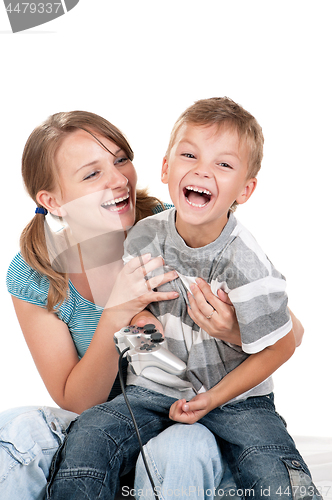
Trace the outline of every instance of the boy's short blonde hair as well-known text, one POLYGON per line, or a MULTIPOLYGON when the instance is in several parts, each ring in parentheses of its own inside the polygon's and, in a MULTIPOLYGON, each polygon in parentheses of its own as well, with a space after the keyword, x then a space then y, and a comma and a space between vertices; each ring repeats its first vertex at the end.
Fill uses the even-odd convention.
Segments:
POLYGON ((168 157, 173 146, 180 128, 185 124, 191 124, 199 126, 208 126, 215 125, 220 128, 226 125, 237 131, 240 141, 244 141, 249 150, 248 167, 248 179, 256 177, 260 169, 263 156, 263 149, 264 139, 262 129, 255 118, 241 106, 230 99, 226 97, 219 98, 217 97, 197 101, 183 112, 176 122, 172 130, 166 156, 168 157))

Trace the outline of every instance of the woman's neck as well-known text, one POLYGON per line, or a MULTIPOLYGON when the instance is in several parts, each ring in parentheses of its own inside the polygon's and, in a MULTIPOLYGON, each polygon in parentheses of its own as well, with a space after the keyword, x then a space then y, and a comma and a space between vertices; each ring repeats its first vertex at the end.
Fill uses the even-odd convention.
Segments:
POLYGON ((123 232, 111 233, 111 235, 102 235, 80 243, 73 252, 75 262, 69 271, 69 277, 72 283, 80 294, 86 299, 102 307, 104 307, 108 299, 117 275, 123 267, 122 258, 125 235, 123 232))

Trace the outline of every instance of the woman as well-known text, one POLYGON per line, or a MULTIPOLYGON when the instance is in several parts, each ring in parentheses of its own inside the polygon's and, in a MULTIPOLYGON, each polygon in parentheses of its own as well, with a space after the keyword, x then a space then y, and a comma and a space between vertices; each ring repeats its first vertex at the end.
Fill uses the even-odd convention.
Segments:
MULTIPOLYGON (((159 201, 136 189, 136 173, 132 163, 133 153, 127 141, 118 129, 97 115, 85 112, 57 113, 33 131, 26 144, 22 160, 22 174, 28 192, 37 205, 36 214, 21 236, 21 252, 13 260, 8 272, 7 283, 21 328, 36 365, 51 396, 62 410, 28 408, 7 412, 0 416, 0 473, 0 496, 5 499, 13 498, 20 494, 22 498, 43 498, 50 463, 56 448, 64 439, 64 429, 76 414, 114 397, 117 389, 116 381, 118 357, 112 335, 129 323, 133 317, 152 301, 171 300, 178 296, 174 293, 154 291, 155 287, 177 277, 173 271, 158 278, 145 279, 146 274, 162 265, 161 258, 151 260, 149 254, 122 267, 122 243, 128 229, 138 220, 163 208, 159 201), (61 230, 52 231, 47 211, 61 221, 61 230)), ((232 307, 219 300, 212 321, 210 334, 230 342, 239 343, 239 333, 232 307)), ((204 284, 201 291, 197 292, 192 307, 193 318, 199 323, 200 311, 210 293, 208 285, 204 284)), ((211 487, 216 486, 221 476, 222 465, 217 447, 212 443, 216 457, 211 487)), ((200 428, 198 424, 195 436, 196 453, 199 457, 200 428)), ((205 449, 205 432, 201 442, 205 449)))

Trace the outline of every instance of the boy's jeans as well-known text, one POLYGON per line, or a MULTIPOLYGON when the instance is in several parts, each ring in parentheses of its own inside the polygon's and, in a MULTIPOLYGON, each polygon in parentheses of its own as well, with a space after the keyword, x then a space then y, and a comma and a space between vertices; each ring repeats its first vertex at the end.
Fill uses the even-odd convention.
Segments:
POLYGON ((44 498, 49 470, 54 454, 65 438, 65 430, 69 424, 77 415, 60 409, 34 406, 36 407, 22 407, 13 409, 0 413, 0 500, 11 500, 15 499, 26 500, 40 500, 44 498))
MULTIPOLYGON (((292 439, 287 432, 283 420, 274 410, 273 395, 260 397, 256 397, 215 409, 203 418, 200 422, 219 436, 222 450, 231 468, 238 487, 246 497, 271 498, 277 500, 295 498, 307 499, 319 496, 310 478, 310 474, 292 439)), ((52 474, 51 480, 47 488, 47 498, 54 500, 68 498, 72 500, 90 500, 94 499, 113 500, 119 487, 119 476, 134 467, 139 453, 139 447, 133 424, 122 394, 110 402, 99 405, 85 412, 72 424, 66 441, 55 461, 56 475, 52 474)), ((168 418, 168 411, 174 399, 141 387, 128 386, 127 395, 137 422, 143 444, 174 423, 168 418)), ((190 460, 180 466, 184 469, 190 466, 190 460)))

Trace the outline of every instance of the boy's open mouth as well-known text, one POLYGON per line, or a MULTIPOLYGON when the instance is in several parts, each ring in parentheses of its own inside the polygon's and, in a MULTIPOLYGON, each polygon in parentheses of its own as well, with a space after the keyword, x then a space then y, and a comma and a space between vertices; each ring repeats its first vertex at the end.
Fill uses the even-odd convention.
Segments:
POLYGON ((186 199, 187 202, 192 206, 201 208, 204 207, 210 202, 212 194, 211 192, 205 189, 194 186, 186 186, 184 189, 184 195, 186 199))
POLYGON ((122 209, 128 205, 129 201, 129 193, 125 194, 127 195, 121 197, 109 200, 103 203, 102 204, 101 206, 109 211, 113 212, 117 212, 122 210, 122 209))

